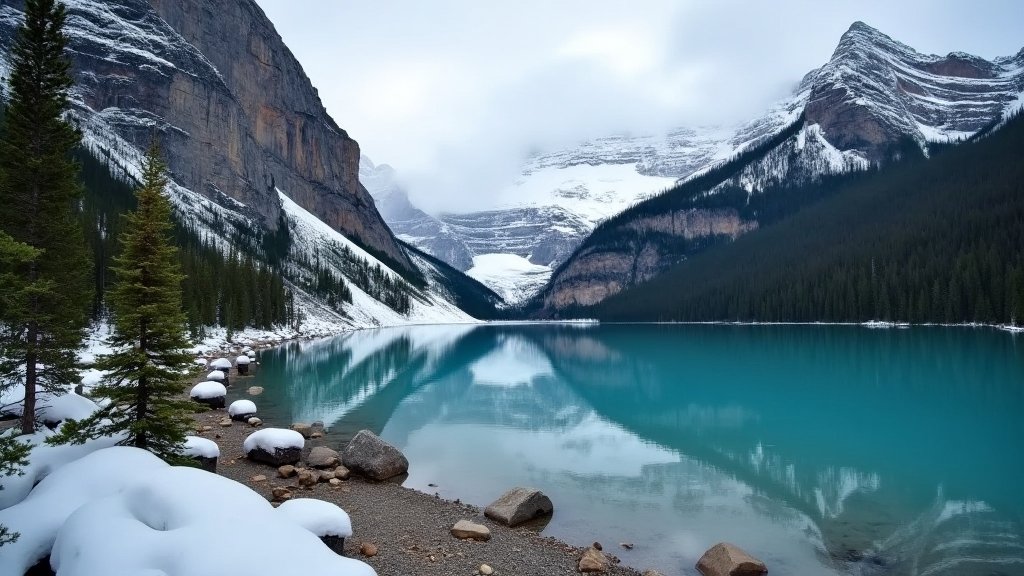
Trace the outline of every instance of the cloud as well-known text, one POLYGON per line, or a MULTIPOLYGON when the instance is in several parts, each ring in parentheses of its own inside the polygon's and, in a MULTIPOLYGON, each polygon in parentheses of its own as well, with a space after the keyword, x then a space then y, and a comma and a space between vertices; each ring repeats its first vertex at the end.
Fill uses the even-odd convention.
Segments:
POLYGON ((406 184, 413 201, 428 211, 459 211, 486 208, 497 191, 516 179, 523 159, 532 152, 568 146, 591 138, 619 133, 656 133, 687 125, 732 123, 754 118, 772 102, 786 95, 805 73, 827 61, 843 31, 858 18, 925 52, 971 51, 987 57, 1017 52, 1024 19, 1012 0, 971 3, 910 0, 896 4, 874 0, 850 3, 791 0, 780 2, 646 0, 642 3, 606 0, 479 2, 475 0, 436 0, 432 2, 295 2, 291 0, 258 0, 318 88, 329 112, 375 162, 392 164, 406 184))

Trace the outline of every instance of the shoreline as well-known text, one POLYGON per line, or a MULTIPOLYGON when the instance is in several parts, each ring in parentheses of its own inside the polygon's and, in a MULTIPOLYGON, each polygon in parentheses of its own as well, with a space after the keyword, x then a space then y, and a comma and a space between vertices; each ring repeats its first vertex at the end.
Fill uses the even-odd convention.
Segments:
MULTIPOLYGON (((271 501, 273 488, 288 487, 295 498, 310 497, 328 501, 340 506, 351 516, 354 533, 345 543, 345 555, 367 563, 381 576, 419 576, 474 575, 484 563, 491 567, 496 575, 520 576, 580 574, 577 564, 585 549, 539 533, 543 526, 531 525, 509 528, 484 517, 482 508, 401 486, 400 481, 374 482, 353 476, 335 486, 322 482, 308 488, 299 488, 296 478, 280 478, 275 467, 249 461, 242 450, 243 439, 260 428, 233 421, 230 426, 220 426, 222 419, 228 417, 226 408, 193 413, 194 435, 214 441, 220 449, 217 474, 244 484, 271 501), (455 539, 449 532, 454 523, 463 519, 486 525, 493 537, 487 542, 455 539), (379 551, 374 557, 365 557, 359 552, 362 543, 373 543, 379 551)), ((617 576, 640 576, 640 571, 620 564, 614 554, 617 543, 603 543, 609 562, 606 574, 617 576)), ((340 452, 345 446, 330 446, 327 436, 306 439, 302 460, 303 464, 313 446, 326 446, 340 452)), ((233 368, 230 380, 235 389, 246 389, 250 377, 238 375, 233 368)), ((262 427, 289 427, 293 423, 265 422, 262 427)), ((259 408, 259 396, 245 396, 256 402, 259 408)))

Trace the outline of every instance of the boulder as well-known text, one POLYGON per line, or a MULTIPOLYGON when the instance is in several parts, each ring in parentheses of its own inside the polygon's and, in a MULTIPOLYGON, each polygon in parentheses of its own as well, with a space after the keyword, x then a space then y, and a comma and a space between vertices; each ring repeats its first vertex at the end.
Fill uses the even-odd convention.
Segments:
POLYGON ((608 567, 608 561, 602 551, 594 547, 589 547, 583 554, 579 561, 578 566, 579 571, 584 573, 601 572, 605 572, 608 567))
POLYGON ((256 416, 257 410, 255 403, 250 400, 240 399, 231 403, 228 409, 228 413, 231 419, 237 421, 246 422, 251 418, 256 416))
POLYGON ((260 418, 256 417, 252 417, 247 420, 248 424, 253 427, 258 427, 262 425, 262 421, 260 418))
POLYGON ((491 532, 487 526, 467 520, 460 520, 450 530, 451 535, 460 539, 471 539, 481 541, 488 541, 491 537, 491 532))
POLYGON ((307 459, 307 464, 312 467, 317 468, 335 468, 340 462, 340 456, 335 450, 322 446, 315 446, 311 451, 307 459))
POLYGON ((264 388, 259 386, 252 386, 247 389, 247 393, 251 396, 259 396, 264 392, 264 388))
POLYGON ((284 478, 290 478, 296 474, 296 470, 295 466, 289 464, 278 467, 278 473, 279 477, 284 478))
POLYGON ((485 516, 508 526, 513 527, 553 512, 553 505, 550 499, 540 491, 532 488, 517 487, 510 490, 505 493, 485 509, 485 516))
POLYGON ((295 464, 300 460, 304 445, 304 440, 300 434, 290 430, 270 428, 265 428, 250 434, 242 444, 247 458, 254 461, 261 462, 277 467, 287 464, 295 464))
POLYGON ((664 576, 662 573, 654 569, 648 569, 643 572, 641 576, 664 576))
POLYGON ((344 450, 342 456, 343 465, 353 472, 374 480, 385 480, 406 473, 408 469, 408 460, 398 449, 384 441, 368 430, 360 430, 344 450))
POLYGON ((699 572, 705 576, 759 576, 767 574, 768 570, 764 563, 758 560, 733 544, 727 543, 718 543, 706 551, 696 565, 699 572))
POLYGON ((197 462, 199 468, 210 473, 216 473, 218 460, 218 457, 195 456, 190 457, 197 462))

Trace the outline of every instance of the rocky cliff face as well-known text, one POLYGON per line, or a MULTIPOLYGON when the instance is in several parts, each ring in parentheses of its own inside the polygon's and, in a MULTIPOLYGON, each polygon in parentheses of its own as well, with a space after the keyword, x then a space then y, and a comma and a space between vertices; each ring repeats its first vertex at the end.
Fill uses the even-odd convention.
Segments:
POLYGON ((811 87, 805 110, 808 123, 820 125, 828 141, 841 150, 858 150, 871 162, 882 162, 902 138, 910 138, 924 147, 930 141, 950 140, 969 136, 1001 116, 1006 106, 1015 100, 1024 88, 1024 72, 1021 68, 1020 56, 989 61, 968 54, 956 52, 943 56, 921 54, 863 23, 857 21, 842 37, 829 63, 808 75, 804 82, 811 87))
MULTIPOLYGON (((930 143, 959 141, 999 121, 1024 102, 1024 49, 1015 56, 989 61, 959 52, 943 56, 923 55, 858 21, 844 34, 829 63, 805 76, 791 97, 779 103, 762 118, 746 124, 724 140, 704 139, 705 147, 689 146, 690 159, 698 160, 704 154, 719 158, 698 166, 679 161, 671 146, 662 148, 661 154, 617 156, 636 160, 637 171, 655 171, 684 166, 690 172, 679 176, 685 182, 724 164, 720 158, 748 150, 770 139, 803 114, 799 129, 766 153, 696 194, 707 199, 724 190, 738 188, 755 195, 773 185, 804 183, 826 175, 861 170, 887 162, 910 146, 917 146, 927 155, 930 143), (729 152, 710 154, 716 145, 729 152)), ((656 275, 691 251, 721 240, 727 241, 758 227, 758 221, 742 221, 736 215, 740 205, 717 207, 700 216, 704 223, 679 228, 665 224, 680 218, 680 214, 644 215, 615 220, 614 233, 584 240, 579 250, 557 270, 539 296, 546 314, 556 315, 561 308, 591 305, 656 275), (665 238, 697 242, 678 243, 665 238)), ((582 146, 579 158, 592 159, 602 146, 582 146)), ((606 151, 600 157, 617 158, 606 151)), ((566 154, 559 161, 569 163, 566 154)))
MULTIPOLYGON (((231 209, 241 211, 267 229, 277 228, 281 206, 273 188, 279 188, 329 225, 401 267, 410 268, 411 263, 389 231, 358 179, 359 146, 328 116, 308 78, 258 6, 251 0, 67 0, 70 46, 76 83, 73 95, 74 111, 92 148, 99 153, 129 153, 115 148, 144 148, 155 130, 163 143, 172 176, 177 183, 231 209)), ((0 10, 0 50, 7 51, 20 18, 22 0, 6 0, 0 10)))

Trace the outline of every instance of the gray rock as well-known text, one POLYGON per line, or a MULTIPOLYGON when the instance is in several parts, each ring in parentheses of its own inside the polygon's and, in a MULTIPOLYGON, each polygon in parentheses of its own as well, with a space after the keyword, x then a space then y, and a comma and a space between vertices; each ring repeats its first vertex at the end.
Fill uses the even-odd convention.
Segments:
POLYGON ((375 480, 385 480, 406 473, 409 465, 407 459, 398 449, 384 441, 368 430, 360 430, 343 451, 342 458, 343 465, 353 472, 375 480))
POLYGON ((333 468, 341 462, 338 452, 330 448, 322 446, 315 446, 311 451, 307 459, 307 464, 312 467, 317 468, 333 468))
POLYGON ((334 470, 334 477, 340 480, 348 480, 351 474, 350 470, 342 465, 338 465, 334 470))
POLYGON ((451 535, 460 539, 471 539, 481 541, 487 541, 491 539, 491 531, 487 526, 467 520, 459 520, 450 530, 451 535))
POLYGON ((261 462, 272 466, 279 467, 288 464, 294 464, 300 461, 302 452, 302 448, 275 448, 273 453, 267 451, 260 447, 257 447, 247 452, 246 457, 251 460, 257 462, 261 462))
POLYGON ((664 574, 654 569, 648 569, 643 572, 641 576, 664 576, 664 574))
POLYGON ((252 386, 247 389, 247 393, 251 396, 259 396, 264 392, 264 388, 259 386, 252 386))
POLYGON ((553 505, 550 499, 537 489, 518 487, 505 493, 485 509, 485 516, 511 527, 517 526, 533 519, 553 513, 553 505))
POLYGON ((705 552, 696 565, 697 569, 705 576, 760 576, 768 573, 765 564, 731 543, 718 543, 705 552))
POLYGON ((262 421, 260 418, 256 417, 252 417, 247 420, 248 424, 253 427, 258 427, 262 425, 262 421))

